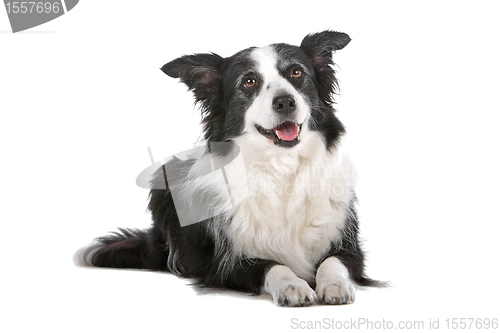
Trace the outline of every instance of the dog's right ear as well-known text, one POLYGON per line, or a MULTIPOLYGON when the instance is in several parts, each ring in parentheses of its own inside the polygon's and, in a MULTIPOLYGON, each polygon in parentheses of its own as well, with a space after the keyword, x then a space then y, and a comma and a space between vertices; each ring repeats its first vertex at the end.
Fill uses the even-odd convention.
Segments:
POLYGON ((161 69, 164 73, 174 78, 180 78, 181 82, 185 83, 194 93, 197 101, 203 101, 216 91, 221 80, 219 69, 222 62, 223 58, 216 54, 212 53, 208 54, 197 54, 185 56, 174 60, 164 65, 161 69))

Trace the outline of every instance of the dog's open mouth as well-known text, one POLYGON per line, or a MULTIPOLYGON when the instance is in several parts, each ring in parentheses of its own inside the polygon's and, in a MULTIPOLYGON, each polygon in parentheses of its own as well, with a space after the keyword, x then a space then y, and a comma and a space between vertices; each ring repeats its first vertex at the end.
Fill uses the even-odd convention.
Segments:
POLYGON ((256 124, 255 126, 259 133, 265 137, 274 141, 274 144, 278 146, 288 148, 292 147, 296 145, 300 142, 300 134, 302 127, 302 123, 300 125, 290 121, 287 121, 277 126, 272 129, 266 129, 261 126, 256 124))

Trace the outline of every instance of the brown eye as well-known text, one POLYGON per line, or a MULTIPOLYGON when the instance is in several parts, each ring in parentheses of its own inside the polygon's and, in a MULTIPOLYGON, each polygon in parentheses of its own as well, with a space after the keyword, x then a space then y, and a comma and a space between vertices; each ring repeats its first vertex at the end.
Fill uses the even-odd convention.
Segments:
POLYGON ((256 80, 252 78, 251 78, 244 80, 244 84, 247 88, 251 88, 255 86, 256 84, 256 80))
POLYGON ((298 69, 294 69, 293 71, 292 69, 291 76, 294 78, 300 78, 302 75, 301 71, 298 69))

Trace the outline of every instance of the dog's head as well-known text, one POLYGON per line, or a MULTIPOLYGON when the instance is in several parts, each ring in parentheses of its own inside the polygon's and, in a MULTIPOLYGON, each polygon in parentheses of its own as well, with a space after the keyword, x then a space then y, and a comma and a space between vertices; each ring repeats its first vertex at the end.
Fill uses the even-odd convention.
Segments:
POLYGON ((221 142, 234 139, 243 135, 247 135, 268 145, 289 148, 299 145, 301 141, 301 131, 317 131, 322 134, 326 145, 330 148, 345 130, 334 114, 333 96, 337 88, 337 82, 333 68, 332 52, 343 48, 351 41, 347 33, 333 32, 332 30, 306 36, 299 47, 286 44, 273 44, 265 47, 245 49, 228 58, 224 58, 214 53, 183 56, 164 65, 161 69, 169 76, 180 79, 193 91, 197 102, 201 103, 205 135, 205 139, 214 142, 221 142))

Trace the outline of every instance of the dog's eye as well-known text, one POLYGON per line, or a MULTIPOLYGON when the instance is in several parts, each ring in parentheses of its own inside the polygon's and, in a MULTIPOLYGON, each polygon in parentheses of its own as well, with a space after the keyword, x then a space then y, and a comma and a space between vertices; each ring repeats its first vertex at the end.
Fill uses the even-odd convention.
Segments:
POLYGON ((256 84, 256 80, 252 78, 249 78, 244 81, 244 83, 245 87, 250 88, 254 87, 256 84))
POLYGON ((300 78, 302 76, 302 72, 298 69, 294 69, 293 71, 292 69, 291 76, 294 78, 300 78))

